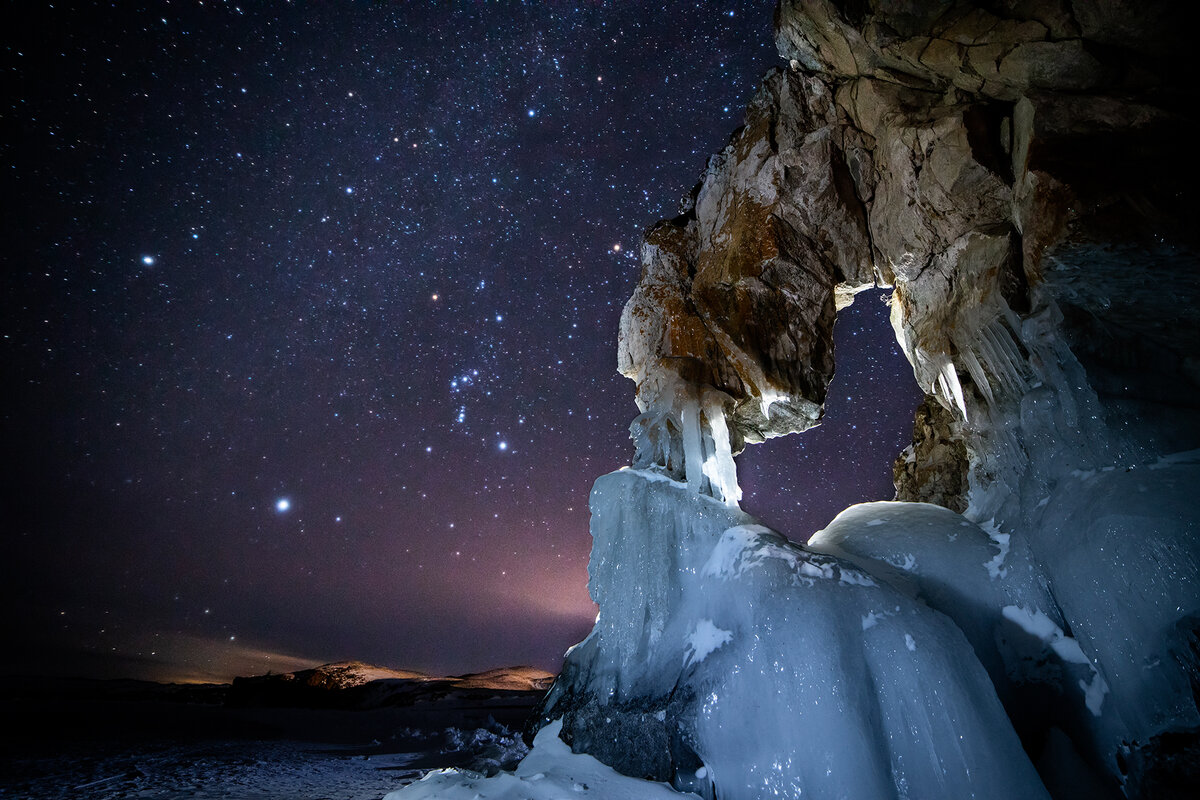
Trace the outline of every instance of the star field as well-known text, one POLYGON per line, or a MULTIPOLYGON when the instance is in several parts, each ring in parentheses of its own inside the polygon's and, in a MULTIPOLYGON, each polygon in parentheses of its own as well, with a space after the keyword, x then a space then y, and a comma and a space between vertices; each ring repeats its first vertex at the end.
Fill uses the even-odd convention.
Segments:
MULTIPOLYGON (((29 22, 5 31, 2 159, 6 253, 0 295, 5 386, 5 545, 15 569, 4 590, 12 670, 185 679, 223 677, 345 657, 451 673, 521 662, 556 668, 563 650, 586 634, 595 612, 586 593, 587 493, 594 478, 629 462, 633 385, 615 373, 617 319, 638 277, 637 243, 645 226, 668 215, 731 134, 762 73, 775 64, 768 2, 633 4, 236 4, 165 3, 30 5, 29 22)), ((876 298, 865 295, 838 320, 839 378, 831 392, 826 426, 753 449, 740 458, 747 508, 801 539, 851 501, 891 497, 890 460, 908 439, 917 393, 876 298)))

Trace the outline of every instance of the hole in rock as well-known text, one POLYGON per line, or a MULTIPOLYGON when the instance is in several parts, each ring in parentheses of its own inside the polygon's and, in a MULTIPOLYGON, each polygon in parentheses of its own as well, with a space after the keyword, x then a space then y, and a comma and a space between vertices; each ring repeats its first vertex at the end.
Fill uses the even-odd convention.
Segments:
POLYGON ((802 543, 845 508, 859 502, 893 499, 892 465, 897 455, 911 442, 914 412, 923 397, 889 323, 888 290, 867 290, 858 294, 853 305, 838 312, 834 330, 835 374, 827 393, 823 423, 807 431, 751 445, 737 458, 739 482, 743 490, 742 509, 794 540, 802 543))

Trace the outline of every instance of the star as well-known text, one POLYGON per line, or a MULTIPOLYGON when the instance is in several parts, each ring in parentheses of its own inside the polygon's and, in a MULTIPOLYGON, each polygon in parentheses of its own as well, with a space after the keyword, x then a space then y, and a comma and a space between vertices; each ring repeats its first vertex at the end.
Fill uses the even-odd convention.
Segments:
MULTIPOLYGON (((705 4, 680 18, 582 5, 562 18, 554 4, 532 4, 526 14, 448 4, 445 16, 402 3, 311 12, 273 6, 233 25, 199 15, 192 46, 172 21, 154 47, 138 48, 141 14, 121 3, 91 31, 82 18, 55 18, 71 28, 45 44, 47 103, 24 97, 22 123, 55 129, 5 174, 41 202, 22 203, 5 221, 28 228, 38 259, 72 280, 19 280, 45 297, 19 298, 21 330, 46 332, 65 345, 48 360, 31 347, 16 369, 37 414, 69 413, 73 430, 101 426, 79 443, 77 471, 31 455, 30 495, 60 498, 64 473, 160 507, 189 545, 172 549, 172 569, 149 569, 150 549, 133 555, 141 593, 175 591, 172 575, 195 572, 194 591, 221 592, 225 579, 276 594, 253 598, 227 591, 220 607, 168 622, 172 630, 217 618, 239 627, 237 646, 268 634, 298 651, 327 654, 329 642, 260 615, 260 600, 284 607, 297 585, 262 578, 270 559, 226 557, 269 544, 271 532, 296 534, 287 568, 329 567, 332 581, 303 588, 340 611, 338 581, 401 572, 400 587, 424 568, 417 554, 449 532, 464 556, 496 564, 487 580, 525 556, 571 566, 572 599, 557 598, 588 624, 594 615, 586 593, 587 523, 569 507, 602 473, 630 460, 626 430, 634 388, 612 370, 618 314, 633 288, 640 230, 672 210, 776 56, 762 10, 726 17, 732 4, 705 4), (671 47, 612 52, 593 48, 597 28, 636 23, 671 47), (463 84, 438 34, 448 22, 462 31, 463 53, 503 47, 463 84), (61 159, 60 144, 90 135, 75 104, 85 98, 99 111, 110 147, 81 149, 61 159), (689 86, 660 98, 654 79, 675 68, 668 50, 694 53, 689 86), (112 199, 112 231, 77 231, 97 193, 112 199), (411 565, 374 558, 398 540, 413 548, 411 565), (58 42, 102 46, 106 58, 74 58, 58 42), (160 92, 151 78, 167 68, 180 78, 175 92, 160 92), (553 553, 539 532, 548 524, 563 530, 553 553), (353 41, 365 29, 372 34, 329 59, 329 43, 353 41), (303 73, 304 92, 278 77, 303 73), (612 256, 604 267, 588 265, 587 254, 612 256), (525 502, 531 487, 545 487, 539 503, 525 502), (521 448, 500 431, 519 426, 521 448), (227 56, 213 61, 208 45, 218 42, 227 56), (123 479, 142 466, 157 477, 123 479), (167 196, 152 189, 179 175, 167 196), (95 184, 71 174, 82 165, 95 184), (463 516, 447 529, 448 508, 463 516), (390 108, 366 100, 391 95, 390 108)), ((460 574, 427 579, 400 618, 389 600, 372 604, 347 654, 371 653, 378 630, 402 631, 432 605, 468 621, 486 618, 471 606, 493 591, 459 592, 460 574)), ((794 517, 789 455, 770 456, 797 436, 750 449, 746 481, 762 473, 756 502, 794 517)), ((528 606, 507 588, 509 624, 539 631, 537 649, 519 657, 554 665, 575 634, 539 624, 540 599, 528 606)), ((467 642, 436 642, 436 657, 464 672, 482 662, 505 631, 473 631, 467 642)), ((99 601, 120 603, 72 547, 53 547, 45 536, 46 557, 74 558, 99 601)), ((150 533, 110 515, 96 523, 129 550, 150 533)), ((65 519, 86 514, 79 499, 43 504, 65 519)), ((122 619, 122 637, 154 620, 122 619)), ((839 350, 843 376, 853 374, 851 350, 839 350)), ((17 455, 43 452, 32 432, 17 455)), ((45 530, 75 530, 52 518, 45 530)), ((384 658, 427 658, 407 650, 384 658)))

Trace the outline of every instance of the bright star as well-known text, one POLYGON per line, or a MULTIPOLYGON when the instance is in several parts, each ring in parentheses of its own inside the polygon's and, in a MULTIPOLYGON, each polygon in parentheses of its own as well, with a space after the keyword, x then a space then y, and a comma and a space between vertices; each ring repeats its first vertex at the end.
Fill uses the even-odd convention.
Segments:
POLYGON ((142 256, 142 263, 148 266, 152 266, 155 262, 155 257, 148 255, 142 256))
POLYGON ((353 187, 346 187, 345 189, 345 193, 349 195, 353 193, 353 187))
POLYGON ((535 117, 536 113, 535 109, 530 109, 527 111, 527 115, 531 118, 535 117))
POLYGON ((498 445, 498 447, 501 451, 505 451, 509 448, 508 447, 507 443, 504 441, 500 441, 498 445))
POLYGON ((276 501, 275 506, 278 513, 285 513, 290 509, 291 505, 289 498, 281 498, 276 501))

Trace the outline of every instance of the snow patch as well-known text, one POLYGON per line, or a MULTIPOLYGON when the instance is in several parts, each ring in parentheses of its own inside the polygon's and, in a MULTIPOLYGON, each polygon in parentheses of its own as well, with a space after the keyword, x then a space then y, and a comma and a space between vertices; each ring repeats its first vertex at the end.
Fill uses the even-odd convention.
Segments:
POLYGON ((983 564, 992 579, 1007 577, 1005 562, 1010 550, 1010 534, 1002 533, 994 518, 985 522, 979 523, 979 527, 983 530, 997 547, 999 552, 989 561, 983 564))
POLYGON ((732 632, 718 628, 710 619, 702 619, 695 626, 687 639, 684 663, 685 667, 702 661, 713 652, 731 641, 733 636, 732 632))
POLYGON ((760 534, 770 534, 770 529, 758 524, 736 526, 725 530, 702 568, 701 574, 705 577, 719 577, 728 578, 736 576, 740 571, 738 563, 744 553, 751 548, 760 534))
POLYGON ((862 629, 865 631, 884 621, 888 617, 894 615, 896 611, 884 611, 880 612, 870 611, 866 615, 861 617, 862 629))
POLYGON ((417 782, 385 796, 383 800, 561 800, 565 793, 604 800, 677 800, 682 797, 698 800, 696 795, 678 793, 666 785, 624 776, 590 756, 574 753, 559 737, 562 725, 561 720, 555 720, 536 734, 533 748, 514 772, 501 772, 489 778, 468 770, 450 769, 433 771, 417 782))
POLYGON ((1095 716, 1100 716, 1105 695, 1110 691, 1107 683, 1083 651, 1077 640, 1069 636, 1040 609, 1031 610, 1015 605, 1009 605, 1002 609, 1003 616, 1040 641, 1064 662, 1087 666, 1091 673, 1091 680, 1079 680, 1078 685, 1085 696, 1085 703, 1089 711, 1095 716))

